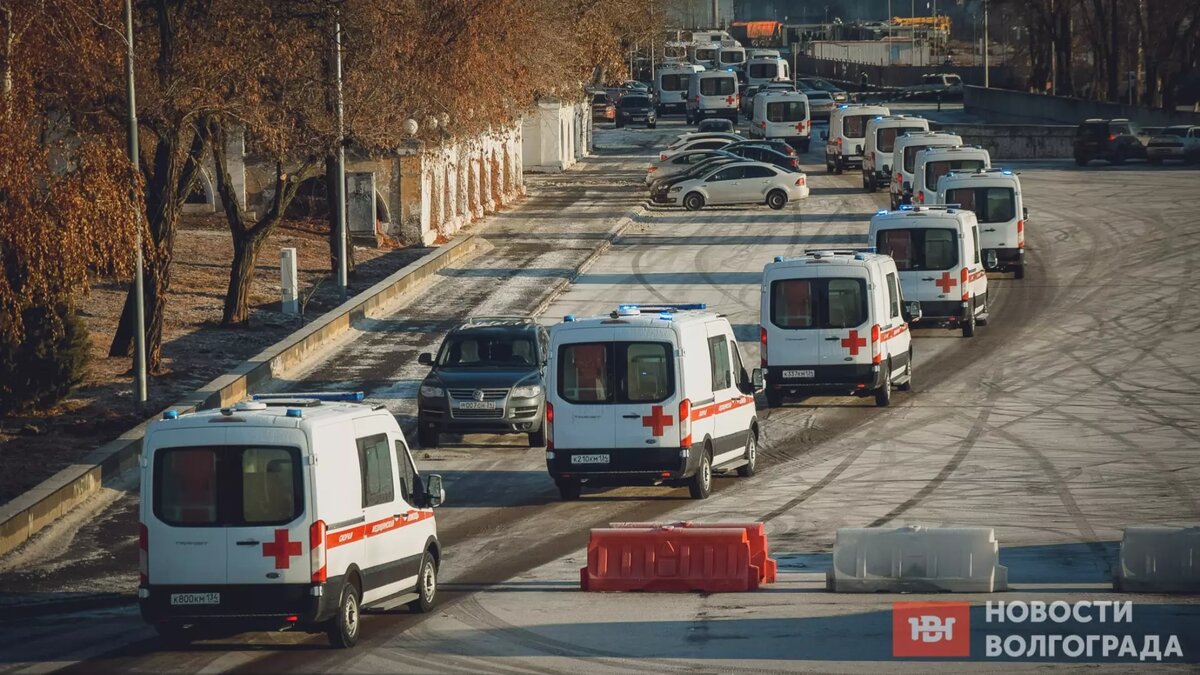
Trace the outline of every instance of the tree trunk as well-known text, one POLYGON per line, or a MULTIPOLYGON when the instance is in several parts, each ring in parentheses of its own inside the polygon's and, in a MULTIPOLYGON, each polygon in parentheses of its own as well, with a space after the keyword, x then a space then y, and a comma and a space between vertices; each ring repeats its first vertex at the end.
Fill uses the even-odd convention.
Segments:
POLYGON ((226 325, 238 325, 248 322, 249 306, 249 295, 258 256, 270 230, 262 230, 258 234, 250 233, 234 238, 234 253, 231 267, 229 284, 225 298, 222 323, 226 325))

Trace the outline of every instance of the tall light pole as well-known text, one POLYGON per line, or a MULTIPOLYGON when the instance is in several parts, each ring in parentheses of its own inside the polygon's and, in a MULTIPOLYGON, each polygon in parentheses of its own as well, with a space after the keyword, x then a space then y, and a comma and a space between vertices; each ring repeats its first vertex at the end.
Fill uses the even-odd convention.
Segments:
MULTIPOLYGON (((148 397, 146 362, 143 266, 141 208, 135 201, 136 221, 136 247, 134 280, 135 310, 134 343, 134 371, 135 397, 139 406, 144 404, 148 397)), ((125 62, 127 94, 128 150, 133 172, 134 181, 140 168, 139 159, 139 146, 134 65, 134 54, 132 4, 131 0, 125 0, 124 14, 125 22, 126 53, 125 62)), ((131 185, 131 192, 136 196, 136 190, 131 185)))
POLYGON ((990 88, 989 52, 988 21, 988 4, 987 0, 983 0, 983 62, 984 88, 990 88))
POLYGON ((342 36, 340 24, 340 11, 335 9, 333 66, 336 83, 337 158, 336 181, 336 219, 338 243, 337 247, 338 257, 337 284, 341 301, 346 301, 348 281, 346 205, 345 182, 345 146, 344 109, 342 79, 342 36))

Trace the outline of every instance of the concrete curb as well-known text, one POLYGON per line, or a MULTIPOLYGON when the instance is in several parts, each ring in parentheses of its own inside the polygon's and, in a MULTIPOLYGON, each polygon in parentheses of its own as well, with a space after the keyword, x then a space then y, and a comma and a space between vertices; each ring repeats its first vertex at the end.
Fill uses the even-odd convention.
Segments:
MULTIPOLYGON (((408 265, 332 310, 168 408, 185 412, 227 405, 245 398, 252 389, 312 357, 315 352, 346 332, 356 323, 446 267, 491 248, 477 233, 459 237, 408 265)), ((79 463, 69 466, 35 487, 0 507, 0 555, 6 554, 85 500, 107 481, 137 465, 142 440, 147 426, 157 415, 93 451, 79 463)))

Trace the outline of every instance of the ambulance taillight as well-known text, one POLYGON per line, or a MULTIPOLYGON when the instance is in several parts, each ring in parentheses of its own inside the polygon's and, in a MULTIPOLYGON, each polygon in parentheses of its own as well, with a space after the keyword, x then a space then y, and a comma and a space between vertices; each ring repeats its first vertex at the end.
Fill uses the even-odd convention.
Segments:
POLYGON ((145 524, 139 522, 139 582, 144 585, 148 583, 148 530, 145 524))
POLYGON ((691 429, 691 404, 690 399, 685 398, 680 402, 678 411, 680 442, 680 448, 690 448, 692 444, 691 429))
POLYGON ((1025 244, 1024 229, 1025 224, 1023 219, 1017 221, 1017 246, 1019 249, 1023 249, 1025 244))
POLYGON ((312 583, 325 583, 327 579, 326 542, 327 531, 326 523, 322 520, 316 520, 310 527, 310 559, 311 579, 312 583))
POLYGON ((878 364, 881 362, 881 333, 879 324, 873 324, 871 330, 871 344, 872 364, 878 364))
POLYGON ((767 344, 768 340, 766 328, 760 326, 760 364, 762 368, 766 368, 768 366, 767 355, 767 344))
POLYGON ((919 204, 923 204, 925 200, 924 195, 924 191, 920 192, 916 195, 916 200, 919 204))
POLYGON ((546 426, 546 444, 547 450, 552 450, 554 446, 553 434, 554 408, 550 402, 546 402, 546 418, 545 422, 546 426))
POLYGON ((960 268, 960 284, 962 291, 962 300, 967 302, 970 298, 970 294, 968 286, 968 280, 969 276, 967 267, 960 268))

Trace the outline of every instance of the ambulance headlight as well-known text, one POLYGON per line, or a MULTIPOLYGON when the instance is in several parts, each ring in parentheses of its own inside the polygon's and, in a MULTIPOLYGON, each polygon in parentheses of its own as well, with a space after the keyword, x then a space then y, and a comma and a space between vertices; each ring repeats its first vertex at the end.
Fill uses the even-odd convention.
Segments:
POLYGON ((420 395, 427 398, 439 398, 445 395, 443 388, 434 386, 422 385, 420 388, 420 395))
POLYGON ((514 398, 532 398, 538 396, 541 392, 541 386, 536 384, 513 387, 512 396, 514 398))

